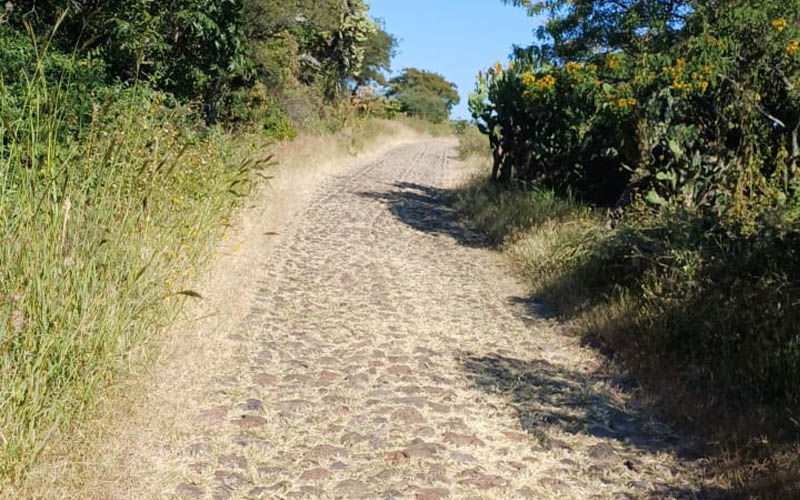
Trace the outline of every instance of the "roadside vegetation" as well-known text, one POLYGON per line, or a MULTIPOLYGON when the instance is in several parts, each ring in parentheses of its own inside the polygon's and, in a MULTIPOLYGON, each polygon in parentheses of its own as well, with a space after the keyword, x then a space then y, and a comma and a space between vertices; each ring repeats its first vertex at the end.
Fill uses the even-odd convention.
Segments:
POLYGON ((418 130, 434 131, 435 127, 381 92, 398 41, 370 13, 365 1, 183 0, 169 3, 133 0, 90 2, 70 1, 7 2, 0 16, 0 483, 20 481, 50 441, 83 419, 109 386, 120 379, 154 343, 159 330, 168 325, 184 301, 203 298, 188 285, 207 263, 235 211, 267 175, 272 143, 305 135, 337 134, 353 153, 384 128, 369 121, 396 117, 418 130))
POLYGON ((510 254, 537 291, 581 335, 630 368, 646 386, 661 412, 705 438, 713 464, 708 471, 737 494, 765 498, 795 498, 800 492, 798 463, 800 436, 800 259, 799 193, 800 129, 800 3, 791 2, 664 2, 656 0, 613 2, 559 0, 551 2, 512 2, 547 18, 538 45, 516 50, 509 64, 497 64, 482 73, 469 103, 486 148, 481 148, 473 129, 461 133, 462 151, 483 173, 456 194, 455 203, 469 221, 510 254))

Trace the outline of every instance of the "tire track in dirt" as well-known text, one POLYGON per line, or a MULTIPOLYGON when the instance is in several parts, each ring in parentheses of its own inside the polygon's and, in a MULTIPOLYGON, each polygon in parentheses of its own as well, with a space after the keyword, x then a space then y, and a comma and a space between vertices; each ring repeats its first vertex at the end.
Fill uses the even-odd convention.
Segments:
POLYGON ((205 388, 204 405, 190 434, 178 436, 169 470, 166 497, 198 499, 261 498, 598 498, 705 498, 699 487, 698 464, 685 457, 691 446, 665 426, 641 415, 615 378, 603 372, 596 355, 565 335, 556 321, 534 315, 525 289, 509 277, 497 255, 484 248, 480 238, 460 226, 445 203, 445 192, 463 165, 455 161, 453 140, 426 140, 400 146, 376 161, 357 166, 325 183, 293 226, 270 252, 265 267, 251 270, 260 275, 258 290, 248 299, 253 303, 240 328, 229 336, 237 343, 234 368, 205 388))

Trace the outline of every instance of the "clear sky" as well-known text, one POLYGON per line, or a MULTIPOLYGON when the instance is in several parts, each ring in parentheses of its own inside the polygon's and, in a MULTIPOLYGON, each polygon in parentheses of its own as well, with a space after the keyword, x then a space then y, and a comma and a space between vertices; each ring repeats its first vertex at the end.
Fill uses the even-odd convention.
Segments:
POLYGON ((513 45, 528 45, 534 41, 535 20, 528 17, 523 9, 503 5, 500 0, 370 0, 372 17, 384 19, 388 31, 400 39, 398 54, 392 63, 395 73, 409 66, 440 73, 447 79, 457 84, 462 103, 453 111, 453 118, 470 118, 467 106, 467 96, 473 91, 477 72, 488 67, 496 61, 507 61, 513 45))

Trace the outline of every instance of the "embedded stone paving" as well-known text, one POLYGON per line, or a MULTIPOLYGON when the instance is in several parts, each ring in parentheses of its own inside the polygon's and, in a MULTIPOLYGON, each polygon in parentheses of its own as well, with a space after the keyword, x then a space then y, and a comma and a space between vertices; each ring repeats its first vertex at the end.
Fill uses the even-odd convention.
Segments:
POLYGON ((456 160, 454 141, 436 138, 398 146, 378 160, 356 166, 326 182, 269 256, 266 267, 253 269, 260 281, 257 293, 239 298, 251 302, 248 315, 230 337, 237 345, 236 366, 206 389, 207 408, 192 415, 194 432, 179 438, 174 465, 181 470, 168 495, 189 499, 298 498, 365 499, 528 498, 624 499, 635 498, 706 498, 698 489, 699 463, 691 461, 689 444, 665 426, 641 414, 625 392, 633 383, 610 373, 596 353, 579 345, 509 273, 498 255, 485 247, 481 238, 461 226, 446 205, 446 193, 465 167, 456 160))

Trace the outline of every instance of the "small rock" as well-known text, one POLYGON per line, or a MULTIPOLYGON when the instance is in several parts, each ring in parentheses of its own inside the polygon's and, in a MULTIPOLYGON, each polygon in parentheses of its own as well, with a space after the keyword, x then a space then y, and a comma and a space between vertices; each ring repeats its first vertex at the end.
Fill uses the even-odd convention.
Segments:
POLYGON ((475 457, 469 454, 458 452, 450 452, 449 457, 453 462, 465 464, 466 463, 472 463, 476 461, 475 457))
POLYGON ((559 462, 562 464, 570 467, 577 468, 580 466, 579 463, 573 460, 569 459, 564 459, 559 462))
POLYGON ((442 446, 432 443, 418 442, 412 444, 405 448, 404 453, 411 458, 430 458, 436 456, 440 450, 442 446))
POLYGON ((284 411, 289 411, 294 412, 302 410, 314 405, 310 401, 302 400, 288 400, 286 401, 282 401, 277 403, 277 408, 284 411))
POLYGON ((432 488, 428 489, 424 489, 416 491, 415 500, 440 500, 448 498, 450 495, 450 491, 446 489, 442 488, 432 488))
POLYGON ((220 406, 206 410, 200 412, 199 417, 201 420, 212 421, 220 421, 224 420, 228 413, 227 407, 220 406))
POLYGON ((189 470, 190 470, 198 474, 203 474, 210 466, 210 464, 206 462, 195 462, 188 465, 189 470))
POLYGON ((320 373, 318 380, 318 383, 324 385, 329 385, 331 384, 340 378, 340 375, 334 372, 326 370, 320 373))
POLYGON ((232 423, 237 426, 244 429, 250 429, 260 427, 265 425, 268 423, 267 420, 261 417, 248 415, 242 415, 239 419, 233 420, 232 423))
POLYGON ((267 488, 263 487, 257 487, 248 491, 248 496, 254 498, 265 498, 265 494, 269 491, 267 488))
POLYGON ((321 468, 316 468, 303 472, 299 479, 306 481, 319 481, 327 479, 332 475, 328 470, 321 468))
POLYGON ((538 484, 544 488, 553 491, 559 491, 565 489, 568 485, 563 481, 558 479, 552 478, 542 478, 538 480, 538 484))
POLYGON ((184 498, 191 499, 199 499, 204 495, 204 491, 198 486, 186 483, 182 483, 176 487, 176 493, 180 496, 184 498))
POLYGON ((242 447, 246 447, 252 445, 261 444, 265 441, 262 439, 254 436, 243 434, 239 434, 232 437, 232 442, 242 447))
POLYGON ((550 439, 547 443, 548 448, 552 450, 558 450, 558 449, 570 451, 572 449, 569 444, 562 440, 554 439, 550 439))
POLYGON ((502 432, 502 435, 507 439, 514 442, 526 442, 532 438, 527 434, 516 432, 502 432))
POLYGON ((422 392, 422 389, 418 386, 412 385, 408 385, 410 386, 401 386, 397 388, 397 391, 405 394, 410 395, 418 394, 422 392))
POLYGON ((241 456, 233 454, 228 455, 224 455, 219 457, 218 461, 220 465, 228 467, 233 467, 243 469, 247 466, 247 459, 241 456))
POLYGON ((249 480, 244 475, 234 472, 221 470, 217 470, 214 474, 215 479, 224 487, 230 489, 235 489, 243 486, 249 483, 249 480))
POLYGON ((367 488, 362 482, 355 480, 346 480, 339 483, 336 488, 337 490, 342 491, 357 493, 363 492, 367 488))
POLYGON ((614 447, 606 443, 600 443, 592 446, 588 448, 588 455, 592 458, 599 460, 609 460, 614 458, 618 454, 614 447))
POLYGON ((409 376, 413 374, 413 370, 409 366, 405 365, 391 365, 386 371, 391 374, 397 376, 404 376, 409 375, 409 376))
POLYGON ((485 446, 484 442, 475 436, 453 433, 455 432, 446 432, 443 437, 443 441, 446 443, 451 444, 458 446, 485 446))
POLYGON ((342 462, 338 461, 336 461, 330 465, 330 469, 332 470, 339 471, 344 470, 348 468, 348 465, 342 462))
POLYGON ((395 400, 396 403, 414 407, 419 408, 424 408, 428 401, 426 398, 420 397, 415 397, 411 396, 409 397, 399 398, 395 400))
POLYGON ((245 402, 238 405, 236 407, 244 411, 249 411, 260 412, 264 410, 264 406, 261 400, 255 399, 249 399, 245 402))
POLYGON ((396 421, 401 421, 407 424, 416 423, 424 423, 425 419, 420 412, 413 408, 404 408, 394 412, 392 415, 392 419, 396 421))
POLYGON ((493 476, 487 475, 476 468, 464 471, 457 476, 461 479, 457 482, 462 485, 474 487, 481 490, 486 490, 501 487, 506 485, 506 481, 498 476, 493 476))
POLYGON ((401 450, 389 452, 383 454, 384 459, 393 465, 397 465, 406 461, 410 459, 410 456, 406 452, 401 450))
POLYGON ((347 445, 352 446, 359 443, 367 440, 366 436, 353 432, 345 432, 341 437, 339 442, 343 445, 347 445))
POLYGON ((218 486, 214 491, 212 495, 212 500, 227 500, 232 497, 232 493, 231 489, 223 486, 218 486))
POLYGON ((319 460, 346 455, 347 451, 343 448, 330 445, 318 445, 314 447, 306 453, 305 458, 308 459, 319 460))

